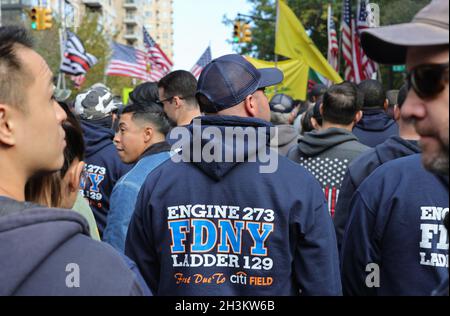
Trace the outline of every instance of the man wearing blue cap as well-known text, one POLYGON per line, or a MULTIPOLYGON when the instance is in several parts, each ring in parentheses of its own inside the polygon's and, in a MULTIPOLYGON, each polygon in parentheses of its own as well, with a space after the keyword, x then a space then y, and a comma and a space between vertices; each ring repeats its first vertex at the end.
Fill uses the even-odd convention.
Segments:
POLYGON ((227 55, 213 61, 204 69, 198 83, 197 96, 202 111, 208 115, 195 119, 192 125, 174 130, 174 138, 181 135, 183 140, 173 146, 182 148, 181 152, 152 172, 147 178, 139 195, 128 232, 125 253, 136 262, 146 281, 156 295, 207 296, 341 295, 336 241, 332 223, 324 196, 318 183, 305 169, 275 154, 270 148, 270 108, 263 89, 282 82, 283 74, 277 69, 257 69, 239 55, 227 55), (266 168, 268 163, 274 168, 266 168))

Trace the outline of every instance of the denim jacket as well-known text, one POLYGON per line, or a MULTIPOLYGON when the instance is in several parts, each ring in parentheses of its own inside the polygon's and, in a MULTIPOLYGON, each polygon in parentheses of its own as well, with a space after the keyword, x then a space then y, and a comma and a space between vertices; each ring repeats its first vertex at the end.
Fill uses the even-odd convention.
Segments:
POLYGON ((153 145, 147 150, 136 164, 132 170, 122 177, 114 187, 110 200, 110 210, 107 219, 107 224, 104 233, 103 240, 111 245, 121 253, 124 253, 125 241, 129 224, 134 211, 137 198, 142 185, 147 177, 152 171, 171 157, 170 146, 164 142, 153 145))

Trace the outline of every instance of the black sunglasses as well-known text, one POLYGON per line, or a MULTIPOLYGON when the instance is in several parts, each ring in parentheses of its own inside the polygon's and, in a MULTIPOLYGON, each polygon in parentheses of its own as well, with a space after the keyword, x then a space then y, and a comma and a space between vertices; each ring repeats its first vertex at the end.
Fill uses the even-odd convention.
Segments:
POLYGON ((411 70, 407 75, 407 85, 409 92, 412 88, 418 96, 423 99, 427 99, 435 97, 445 89, 445 83, 448 83, 449 79, 449 63, 444 64, 427 64, 418 66, 411 70))

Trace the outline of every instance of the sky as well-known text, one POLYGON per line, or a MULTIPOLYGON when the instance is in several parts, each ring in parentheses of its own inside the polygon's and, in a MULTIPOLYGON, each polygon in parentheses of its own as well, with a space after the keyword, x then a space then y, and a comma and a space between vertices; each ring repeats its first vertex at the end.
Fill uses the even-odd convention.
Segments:
POLYGON ((233 26, 226 26, 222 23, 224 14, 230 19, 234 19, 238 13, 247 14, 251 11, 251 5, 245 0, 174 0, 174 70, 182 69, 186 70, 190 70, 205 51, 209 44, 211 44, 212 55, 213 59, 229 53, 233 53, 232 45, 226 42, 232 38, 233 26))

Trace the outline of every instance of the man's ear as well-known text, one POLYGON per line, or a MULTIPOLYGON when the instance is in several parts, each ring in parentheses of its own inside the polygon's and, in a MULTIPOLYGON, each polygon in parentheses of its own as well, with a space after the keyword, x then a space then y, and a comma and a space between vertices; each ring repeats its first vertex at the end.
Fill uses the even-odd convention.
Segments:
POLYGON ((16 142, 13 131, 14 124, 11 116, 12 112, 12 110, 9 106, 2 104, 0 104, 0 143, 10 146, 14 146, 16 142))
POLYGON ((144 141, 145 143, 149 143, 152 139, 154 134, 153 127, 151 126, 146 126, 143 131, 144 135, 144 141))
POLYGON ((395 121, 399 121, 401 117, 401 111, 398 105, 395 105, 394 107, 393 116, 394 114, 394 119, 395 121))
POLYGON ((83 172, 85 164, 83 161, 81 161, 74 164, 74 165, 69 168, 68 175, 69 177, 68 188, 70 192, 74 192, 80 190, 81 173, 83 172))
POLYGON ((244 104, 245 110, 246 112, 249 117, 257 117, 258 113, 258 109, 256 105, 255 99, 252 94, 246 97, 245 101, 244 99, 244 104))
POLYGON ((360 120, 361 122, 361 118, 362 120, 364 113, 363 115, 363 111, 358 111, 355 116, 354 123, 354 125, 357 125, 360 120))
POLYGON ((180 109, 182 104, 182 99, 181 101, 180 97, 176 96, 173 99, 174 104, 175 102, 175 107, 176 109, 180 109))
POLYGON ((389 100, 387 99, 385 99, 383 107, 384 107, 385 112, 387 112, 389 105, 389 100))

